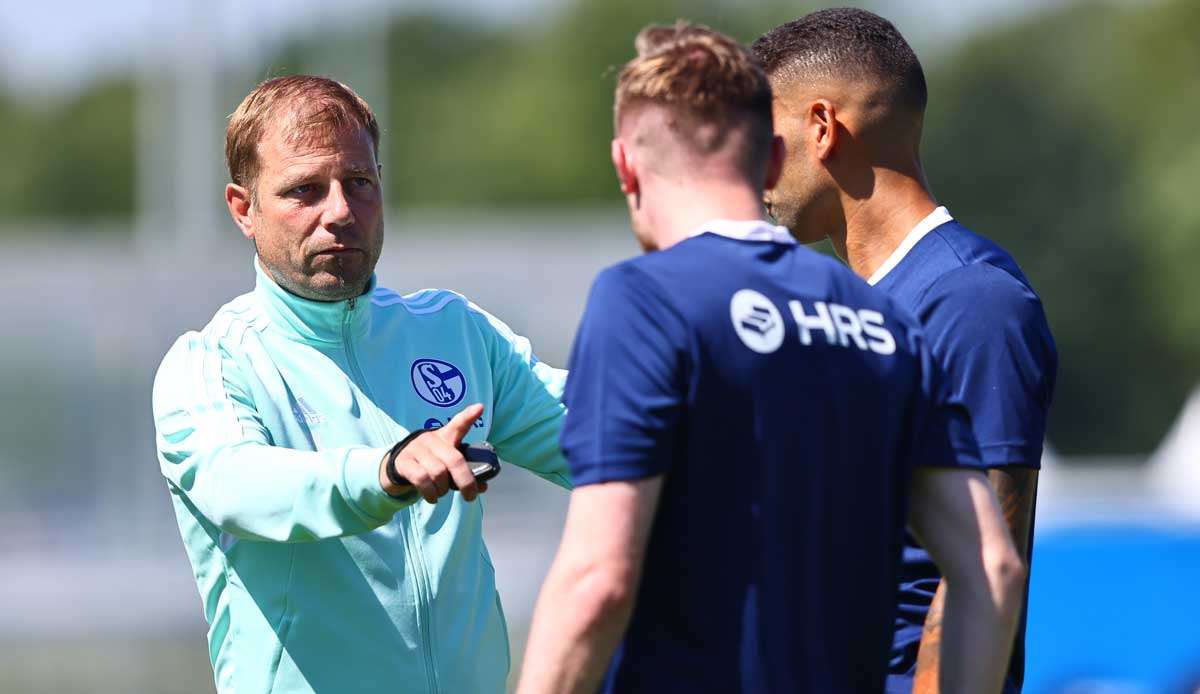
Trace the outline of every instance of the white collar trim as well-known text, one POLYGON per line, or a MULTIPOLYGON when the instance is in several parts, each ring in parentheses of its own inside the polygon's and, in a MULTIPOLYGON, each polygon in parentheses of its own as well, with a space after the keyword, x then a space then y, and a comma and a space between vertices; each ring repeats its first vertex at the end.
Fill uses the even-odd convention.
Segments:
POLYGON ((916 225, 906 236, 892 253, 867 281, 872 286, 877 284, 893 269, 898 265, 917 243, 932 230, 945 223, 954 220, 945 206, 939 206, 916 225))
POLYGON ((738 240, 755 241, 764 241, 789 244, 795 244, 796 241, 785 227, 772 225, 763 220, 739 220, 715 219, 705 223, 690 232, 687 236, 694 237, 706 233, 710 233, 738 240))

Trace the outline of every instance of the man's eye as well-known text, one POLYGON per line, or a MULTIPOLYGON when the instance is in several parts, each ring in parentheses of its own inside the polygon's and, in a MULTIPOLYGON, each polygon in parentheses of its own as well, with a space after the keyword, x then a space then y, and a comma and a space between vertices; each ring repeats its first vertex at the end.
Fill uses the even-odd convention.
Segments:
POLYGON ((288 194, 293 195, 302 196, 312 192, 315 188, 313 184, 302 184, 289 189, 288 194))
POLYGON ((357 187, 367 187, 373 185, 373 181, 365 177, 356 177, 351 179, 351 182, 357 187))

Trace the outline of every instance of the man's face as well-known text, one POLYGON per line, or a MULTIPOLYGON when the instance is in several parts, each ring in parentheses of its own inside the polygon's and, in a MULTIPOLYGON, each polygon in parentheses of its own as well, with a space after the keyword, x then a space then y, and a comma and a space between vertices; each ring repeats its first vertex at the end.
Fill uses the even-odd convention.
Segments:
POLYGON ((810 96, 799 88, 773 84, 776 94, 773 106, 774 132, 784 140, 784 160, 779 180, 773 189, 764 192, 764 202, 770 215, 780 224, 788 228, 800 243, 814 243, 823 239, 830 231, 822 225, 814 222, 821 216, 819 208, 825 204, 831 190, 829 176, 815 152, 806 116, 810 96))
POLYGON ((259 167, 249 225, 243 225, 243 232, 253 239, 260 259, 267 272, 286 290, 303 297, 326 302, 359 296, 365 290, 381 253, 384 230, 379 172, 370 135, 362 128, 316 133, 317 137, 286 138, 283 126, 271 128, 258 145, 259 167))

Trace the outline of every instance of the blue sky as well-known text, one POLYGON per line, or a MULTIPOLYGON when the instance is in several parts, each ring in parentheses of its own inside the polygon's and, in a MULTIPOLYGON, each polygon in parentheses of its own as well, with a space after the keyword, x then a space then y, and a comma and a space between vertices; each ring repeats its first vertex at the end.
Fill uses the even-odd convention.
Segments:
MULTIPOLYGON (((250 59, 283 38, 323 26, 355 24, 384 15, 433 7, 496 21, 511 21, 552 10, 563 0, 339 0, 335 4, 327 0, 108 0, 17 1, 0 3, 0 78, 18 93, 50 95, 82 85, 98 74, 168 59, 187 29, 202 25, 211 38, 210 49, 219 51, 225 60, 250 59)), ((961 34, 988 23, 1008 20, 1047 5, 1061 4, 1067 0, 876 0, 865 3, 892 18, 920 49, 929 37, 961 34)))

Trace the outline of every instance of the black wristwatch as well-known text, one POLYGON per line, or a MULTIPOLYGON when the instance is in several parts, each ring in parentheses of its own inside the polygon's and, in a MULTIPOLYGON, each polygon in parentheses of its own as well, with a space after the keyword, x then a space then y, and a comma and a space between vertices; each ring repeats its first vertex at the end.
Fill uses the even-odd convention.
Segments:
MULTIPOLYGON (((498 456, 491 445, 485 442, 477 446, 472 446, 464 443, 458 446, 476 479, 482 482, 492 479, 499 474, 501 467, 498 456)), ((410 482, 396 471, 394 462, 396 457, 409 443, 422 434, 434 429, 420 429, 411 433, 392 447, 385 456, 386 462, 385 474, 392 484, 398 486, 412 486, 410 482)), ((455 490, 459 489, 452 478, 450 484, 450 489, 455 490)))
POLYGON ((397 455, 410 443, 419 436, 433 430, 429 429, 421 429, 412 432, 395 444, 388 452, 385 457, 386 462, 385 473, 388 479, 393 485, 400 486, 411 486, 411 483, 396 471, 394 462, 397 455))

